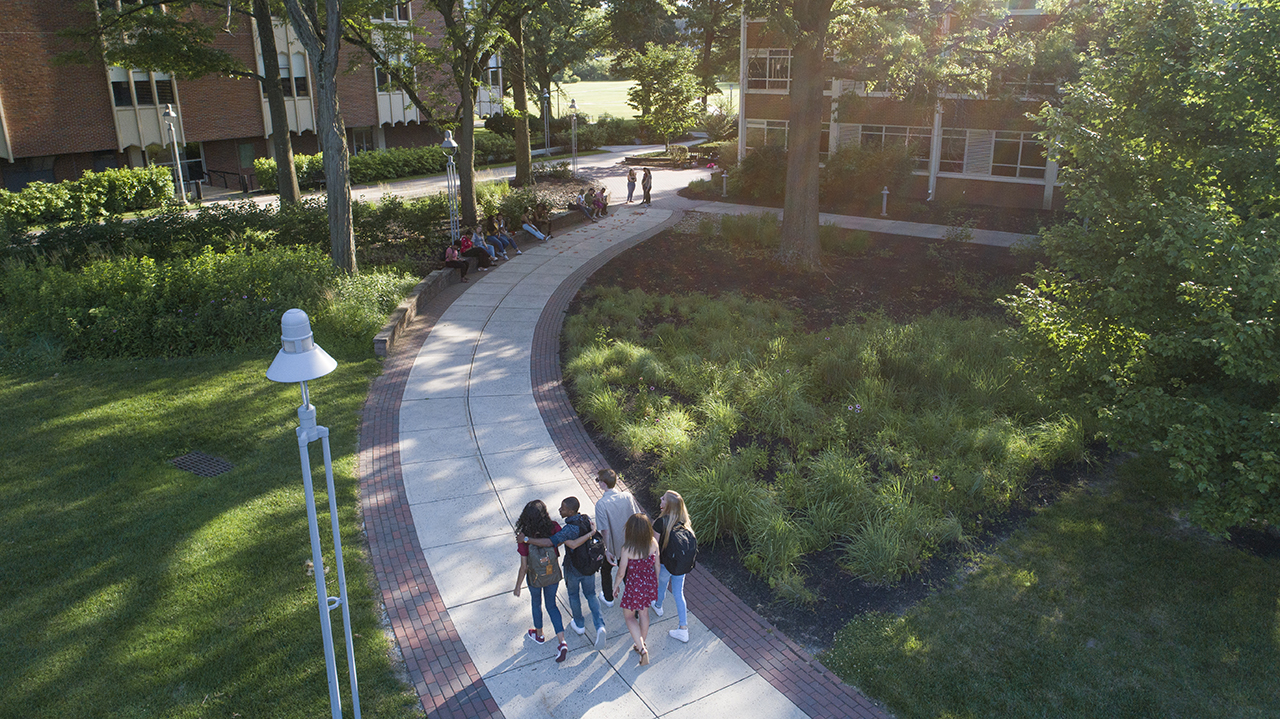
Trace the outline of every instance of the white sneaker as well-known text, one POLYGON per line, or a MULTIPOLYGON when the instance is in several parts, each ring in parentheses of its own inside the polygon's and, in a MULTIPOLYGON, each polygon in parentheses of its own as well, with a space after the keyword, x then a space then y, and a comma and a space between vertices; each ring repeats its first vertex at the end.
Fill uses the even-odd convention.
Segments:
POLYGON ((663 617, 664 612, 663 608, 655 602, 651 602, 651 607, 655 613, 659 617, 663 617))
POLYGON ((677 628, 679 629, 669 630, 669 636, 687 644, 689 638, 689 632, 687 628, 677 628))
POLYGON ((582 635, 585 633, 585 627, 579 625, 576 620, 571 620, 570 625, 577 634, 582 635))
POLYGON ((602 591, 598 593, 598 598, 600 602, 609 607, 614 607, 614 602, 605 599, 602 591))
POLYGON ((606 629, 602 626, 597 629, 595 644, 596 647, 601 647, 604 643, 606 635, 606 629))

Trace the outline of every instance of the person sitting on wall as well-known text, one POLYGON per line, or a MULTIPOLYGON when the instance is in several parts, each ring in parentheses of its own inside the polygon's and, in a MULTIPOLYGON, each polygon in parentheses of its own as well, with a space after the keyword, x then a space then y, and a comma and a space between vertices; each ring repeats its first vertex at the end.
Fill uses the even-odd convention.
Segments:
POLYGON ((577 194, 576 202, 573 202, 568 205, 569 210, 577 210, 583 213, 586 218, 592 222, 596 221, 594 217, 590 202, 594 195, 594 190, 588 189, 586 197, 581 193, 577 194))
POLYGON ((480 271, 485 271, 494 264, 494 257, 492 253, 492 249, 483 243, 479 245, 473 244, 472 237, 474 231, 469 231, 461 236, 460 241, 461 255, 464 257, 477 257, 480 271))
POLYGON ((545 241, 552 237, 549 233, 545 234, 538 228, 536 214, 534 208, 527 208, 521 219, 521 225, 524 230, 536 239, 545 241))
POLYGON ((496 213, 487 217, 485 231, 487 243, 498 248, 504 258, 508 260, 508 250, 515 250, 517 255, 522 254, 515 242, 505 231, 505 222, 500 213, 496 213))
POLYGON ((460 242, 455 242, 445 248, 443 255, 443 262, 445 267, 459 269, 460 273, 460 282, 465 283, 470 281, 466 277, 469 266, 469 262, 462 258, 461 251, 460 242))
POLYGON ((607 215, 607 211, 609 196, 606 188, 601 187, 595 195, 594 206, 596 217, 602 217, 607 215))

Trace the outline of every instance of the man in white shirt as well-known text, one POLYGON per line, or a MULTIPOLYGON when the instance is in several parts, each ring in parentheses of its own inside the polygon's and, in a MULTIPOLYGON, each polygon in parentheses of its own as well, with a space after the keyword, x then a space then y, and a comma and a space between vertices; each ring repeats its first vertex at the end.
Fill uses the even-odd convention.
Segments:
POLYGON ((606 550, 606 563, 601 566, 601 591, 599 597, 608 606, 613 606, 614 599, 613 586, 613 572, 625 538, 624 529, 627 520, 636 513, 643 513, 643 510, 630 492, 616 487, 618 476, 613 469, 603 469, 598 474, 598 485, 605 493, 595 504, 596 529, 603 537, 606 550))

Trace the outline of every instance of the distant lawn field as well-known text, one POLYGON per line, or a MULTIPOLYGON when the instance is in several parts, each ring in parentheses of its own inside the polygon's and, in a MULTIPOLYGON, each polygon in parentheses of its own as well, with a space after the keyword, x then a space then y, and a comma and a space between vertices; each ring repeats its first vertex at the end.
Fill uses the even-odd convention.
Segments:
MULTIPOLYGON (((576 100, 579 111, 588 114, 594 119, 606 113, 615 117, 630 118, 637 114, 635 110, 627 104, 627 92, 635 82, 629 81, 584 81, 560 86, 560 92, 553 94, 553 115, 558 116, 567 114, 570 100, 576 100)), ((721 92, 732 97, 735 109, 738 104, 737 83, 718 83, 721 92)))

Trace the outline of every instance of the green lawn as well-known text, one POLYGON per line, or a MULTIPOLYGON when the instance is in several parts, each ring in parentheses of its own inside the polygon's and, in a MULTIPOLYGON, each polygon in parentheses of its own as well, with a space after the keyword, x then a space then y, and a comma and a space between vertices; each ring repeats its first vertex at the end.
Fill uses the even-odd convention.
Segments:
MULTIPOLYGON (((606 113, 614 117, 631 118, 636 115, 636 110, 627 104, 627 92, 635 82, 628 81, 584 81, 560 86, 560 93, 553 93, 553 114, 558 117, 567 114, 570 100, 575 100, 580 111, 589 114, 593 120, 606 113)), ((737 83, 717 83, 723 94, 733 97, 735 109, 738 103, 737 92, 737 83)))
POLYGON ((1159 486, 1168 469, 1150 458, 1123 465, 1114 482, 1077 491, 1041 513, 996 550, 979 559, 974 572, 900 616, 871 615, 848 625, 822 660, 840 676, 886 704, 901 719, 915 718, 1120 717, 1280 717, 1280 558, 1261 559, 1209 538, 1181 522, 1159 486))
MULTIPOLYGON (((38 373, 10 369, 0 371, 0 405, 7 409, 0 442, 0 584, 5 592, 0 618, 0 717, 318 717, 330 715, 314 585, 303 566, 310 553, 295 432, 298 387, 273 384, 263 376, 273 353, 262 356, 80 363, 38 373), (221 457, 236 465, 228 474, 206 479, 175 469, 168 461, 193 449, 221 457)), ((367 717, 414 717, 416 700, 393 675, 360 535, 355 470, 357 416, 379 362, 364 356, 342 360, 338 371, 310 384, 320 423, 331 427, 361 689, 362 709, 367 717)), ((323 536, 327 536, 327 496, 318 491, 323 536)), ((323 490, 318 445, 311 452, 323 490)), ((341 647, 341 612, 335 612, 335 634, 341 647)), ((340 669, 344 699, 349 702, 344 669, 340 669)))

